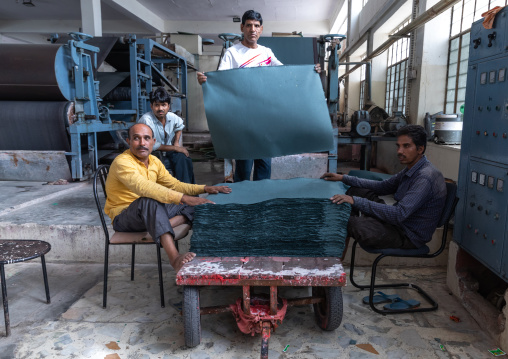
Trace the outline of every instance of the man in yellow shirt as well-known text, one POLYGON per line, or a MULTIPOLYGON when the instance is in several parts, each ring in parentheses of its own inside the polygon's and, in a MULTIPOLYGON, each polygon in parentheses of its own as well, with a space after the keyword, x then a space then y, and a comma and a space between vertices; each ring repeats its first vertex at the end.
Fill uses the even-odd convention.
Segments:
POLYGON ((188 221, 193 221, 194 211, 193 206, 212 202, 205 198, 195 196, 202 193, 231 193, 231 188, 224 186, 217 186, 195 185, 181 182, 171 176, 160 160, 150 154, 156 141, 151 128, 144 124, 136 124, 129 129, 129 137, 127 141, 130 148, 116 158, 111 165, 106 184, 107 197, 104 212, 111 218, 114 230, 122 232, 135 232, 148 231, 155 241, 159 241, 165 250, 174 269, 178 272, 181 267, 195 257, 195 253, 190 252, 180 255, 174 244, 174 233, 173 228, 188 221))

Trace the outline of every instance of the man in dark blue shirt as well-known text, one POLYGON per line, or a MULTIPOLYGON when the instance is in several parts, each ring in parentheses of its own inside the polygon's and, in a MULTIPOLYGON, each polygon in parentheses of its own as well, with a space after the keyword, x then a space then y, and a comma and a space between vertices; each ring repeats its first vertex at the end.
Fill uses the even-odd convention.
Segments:
POLYGON ((446 187, 443 175, 429 162, 424 154, 426 149, 427 135, 422 126, 408 125, 401 128, 397 133, 397 155, 401 164, 405 164, 406 168, 392 177, 383 181, 369 180, 341 174, 325 173, 321 178, 330 181, 341 181, 345 184, 351 186, 345 195, 334 195, 331 199, 335 204, 350 203, 353 209, 348 224, 348 236, 353 236, 361 245, 376 248, 420 248, 430 241, 439 221, 446 198, 446 187), (395 204, 388 205, 376 196, 394 194, 395 204))

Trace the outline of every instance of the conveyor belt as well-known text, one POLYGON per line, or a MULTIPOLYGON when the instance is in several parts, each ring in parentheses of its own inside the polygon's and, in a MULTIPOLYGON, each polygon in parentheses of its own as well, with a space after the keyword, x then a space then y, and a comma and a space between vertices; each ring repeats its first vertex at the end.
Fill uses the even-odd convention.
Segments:
POLYGON ((54 150, 59 150, 70 151, 70 142, 66 129, 68 125, 68 112, 72 110, 72 102, 49 101, 45 102, 39 101, 0 101, 0 150, 41 150, 45 151, 54 150))

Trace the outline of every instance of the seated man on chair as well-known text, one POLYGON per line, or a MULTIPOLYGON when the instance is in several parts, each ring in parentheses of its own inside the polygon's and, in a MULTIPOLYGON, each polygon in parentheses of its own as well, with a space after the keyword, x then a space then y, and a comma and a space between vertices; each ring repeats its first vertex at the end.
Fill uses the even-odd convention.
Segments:
POLYGON ((344 256, 351 236, 363 246, 379 249, 392 248, 413 249, 422 247, 430 241, 439 221, 446 198, 446 187, 443 175, 428 160, 424 154, 426 149, 427 135, 423 127, 415 125, 408 125, 399 129, 397 133, 397 155, 401 164, 407 165, 405 169, 392 177, 383 181, 369 180, 341 174, 325 173, 321 178, 330 181, 341 181, 345 184, 351 186, 344 195, 334 195, 331 199, 335 204, 348 203, 352 204, 352 212, 348 224, 348 235, 344 256), (388 205, 377 195, 387 195, 394 193, 395 205, 388 205))
POLYGON ((180 145, 180 141, 183 128, 185 127, 181 118, 170 111, 171 98, 169 94, 162 86, 150 92, 150 106, 153 111, 147 112, 136 121, 147 125, 153 130, 156 141, 153 150, 162 152, 162 161, 167 169, 172 173, 175 178, 182 182, 194 184, 195 182, 193 170, 193 163, 186 148, 180 145))
POLYGON ((174 269, 178 272, 184 263, 191 261, 196 255, 191 252, 180 254, 175 246, 173 228, 179 225, 193 220, 194 210, 193 206, 212 202, 207 199, 195 196, 202 193, 230 193, 231 189, 226 186, 213 186, 186 184, 177 180, 171 176, 159 159, 150 154, 156 141, 151 128, 144 124, 136 124, 129 129, 129 136, 128 141, 130 148, 115 158, 110 168, 106 183, 106 189, 107 197, 104 211, 112 220, 114 230, 121 232, 139 232, 148 231, 155 242, 159 242, 165 250, 174 269))

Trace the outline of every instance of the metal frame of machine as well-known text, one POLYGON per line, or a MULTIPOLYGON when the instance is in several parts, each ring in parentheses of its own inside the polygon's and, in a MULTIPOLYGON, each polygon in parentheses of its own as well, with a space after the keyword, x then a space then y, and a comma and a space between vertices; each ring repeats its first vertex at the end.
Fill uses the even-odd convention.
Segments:
MULTIPOLYGON (((18 65, 5 56, 0 58, 0 62, 12 67, 12 71, 44 71, 42 83, 37 83, 37 76, 13 76, 6 71, 0 78, 0 91, 5 99, 13 101, 0 103, 3 109, 12 108, 11 117, 1 119, 5 123, 13 123, 17 121, 16 115, 29 100, 35 110, 49 107, 49 102, 59 104, 55 101, 71 101, 65 104, 65 128, 56 122, 52 122, 53 129, 61 132, 57 140, 65 143, 58 144, 50 150, 66 149, 63 153, 68 156, 70 168, 70 177, 75 180, 84 180, 90 177, 98 166, 101 157, 126 144, 120 133, 131 127, 141 115, 150 110, 149 93, 155 85, 166 86, 171 89, 174 102, 173 110, 181 108, 181 99, 187 100, 187 61, 181 56, 150 39, 139 39, 132 35, 123 40, 118 38, 97 38, 81 33, 70 33, 70 38, 66 44, 38 45, 12 45, 6 52, 19 50, 23 57, 22 64, 18 65), (118 72, 97 72, 97 54, 107 60, 111 49, 115 61, 123 69, 117 69, 118 72), (103 144, 97 134, 105 132, 111 134, 113 144, 106 144, 107 149, 98 151, 103 144), (45 51, 41 55, 46 55, 45 69, 35 68, 37 51, 45 51), (111 88, 101 87, 101 81, 97 80, 98 74, 105 78, 117 76, 111 88), (176 85, 165 75, 164 71, 170 69, 176 74, 176 85), (108 98, 110 93, 120 85, 125 86, 116 98, 108 98), (97 44, 109 43, 109 48, 95 46, 94 40, 97 44), (65 137, 69 137, 70 146, 65 137)), ((0 149, 13 152, 19 150, 36 152, 40 150, 40 162, 47 161, 49 169, 53 158, 44 158, 45 145, 41 143, 55 142, 52 138, 35 145, 31 143, 44 135, 44 131, 33 131, 31 138, 17 148, 14 141, 0 149)), ((45 126, 39 119, 37 113, 29 113, 33 118, 29 123, 29 127, 45 126)), ((189 107, 185 100, 185 116, 189 107)), ((49 111, 49 118, 56 117, 49 111)))

